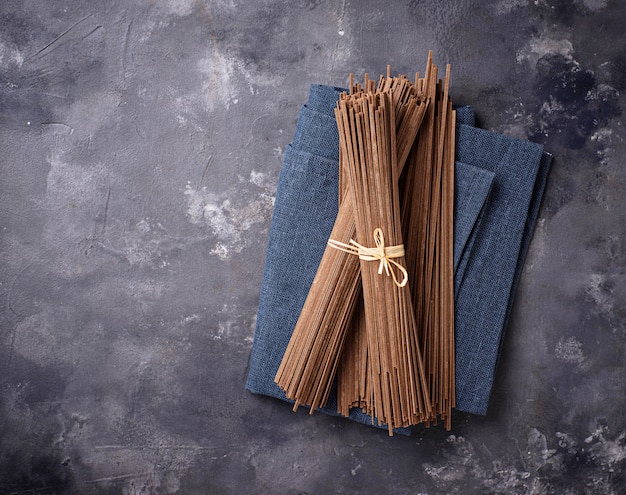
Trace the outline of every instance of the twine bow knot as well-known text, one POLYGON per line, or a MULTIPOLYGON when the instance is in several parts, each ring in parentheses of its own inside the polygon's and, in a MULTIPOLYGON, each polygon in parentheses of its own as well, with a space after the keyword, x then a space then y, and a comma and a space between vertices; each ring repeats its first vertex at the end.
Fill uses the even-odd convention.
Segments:
POLYGON ((387 276, 391 276, 395 284, 400 288, 405 286, 408 280, 408 271, 399 263, 392 258, 404 257, 405 253, 403 244, 392 246, 385 246, 383 231, 379 228, 375 228, 373 237, 376 247, 367 247, 362 245, 351 239, 349 244, 344 243, 333 239, 328 239, 328 245, 341 251, 351 254, 358 255, 360 260, 369 261, 379 261, 378 275, 382 274, 384 269, 387 276), (403 274, 403 279, 399 283, 393 265, 403 274))

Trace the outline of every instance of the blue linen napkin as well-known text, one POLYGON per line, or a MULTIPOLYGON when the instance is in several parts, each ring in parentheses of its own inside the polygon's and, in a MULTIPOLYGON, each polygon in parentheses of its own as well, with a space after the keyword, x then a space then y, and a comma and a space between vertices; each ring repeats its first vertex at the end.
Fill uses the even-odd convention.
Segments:
POLYGON ((482 415, 486 414, 501 344, 516 285, 520 275, 526 251, 531 238, 550 162, 550 156, 544 152, 541 145, 461 124, 457 131, 456 158, 461 162, 481 168, 494 174, 490 193, 484 206, 480 223, 471 235, 471 252, 465 257, 462 272, 457 271, 455 282, 456 404, 459 410, 482 415))
MULTIPOLYGON (((539 145, 475 128, 473 110, 469 107, 457 107, 457 139, 455 171, 455 206, 454 229, 456 376, 457 410, 486 415, 503 333, 534 226, 550 165, 550 158, 539 145)), ((316 272, 336 217, 338 205, 338 135, 333 110, 343 89, 324 85, 311 85, 308 103, 301 108, 292 143, 286 147, 278 184, 260 295, 257 319, 246 387, 249 391, 286 400, 283 390, 275 384, 274 379, 316 272)), ((353 408, 349 418, 370 425, 372 418, 353 408)), ((321 412, 336 415, 336 395, 332 391, 328 404, 321 412)), ((398 429, 399 433, 408 433, 410 429, 398 429)))

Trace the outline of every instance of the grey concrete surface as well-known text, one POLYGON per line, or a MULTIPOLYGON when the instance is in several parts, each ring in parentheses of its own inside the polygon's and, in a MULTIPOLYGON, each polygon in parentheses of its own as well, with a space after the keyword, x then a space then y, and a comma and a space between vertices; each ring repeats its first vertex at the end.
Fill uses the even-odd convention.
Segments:
POLYGON ((626 494, 626 364, 626 169, 623 116, 626 87, 626 6, 621 0, 299 1, 265 0, 1 1, 0 10, 0 494, 626 494), (506 337, 495 390, 487 417, 457 414, 452 430, 417 428, 411 437, 388 437, 386 432, 318 414, 294 413, 282 402, 249 394, 244 387, 274 195, 283 152, 311 83, 346 85, 349 72, 379 74, 391 62, 394 73, 422 71, 430 48, 438 64, 452 63, 452 101, 475 106, 479 126, 543 143, 555 160, 506 337))

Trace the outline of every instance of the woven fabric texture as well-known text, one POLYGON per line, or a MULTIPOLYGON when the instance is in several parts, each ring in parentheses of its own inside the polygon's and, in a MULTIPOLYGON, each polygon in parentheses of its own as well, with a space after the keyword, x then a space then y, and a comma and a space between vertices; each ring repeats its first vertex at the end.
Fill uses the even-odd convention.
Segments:
POLYGON ((550 165, 540 145, 461 124, 458 129, 456 156, 459 161, 494 172, 493 184, 485 205, 479 227, 475 230, 471 250, 456 292, 455 309, 456 375, 457 409, 481 415, 486 414, 504 329, 527 246, 533 231, 536 214, 533 208, 538 206, 543 187, 535 188, 538 176, 543 177, 546 172, 539 173, 540 167, 550 165))
MULTIPOLYGON (((455 173, 454 257, 455 261, 457 409, 478 414, 486 414, 505 324, 511 307, 514 290, 521 273, 525 254, 531 239, 549 168, 550 158, 539 145, 475 128, 472 107, 457 107, 457 139, 455 173)), ((256 326, 246 387, 249 391, 286 400, 284 393, 273 381, 314 277, 336 217, 338 181, 338 136, 333 111, 342 89, 323 85, 311 85, 308 103, 301 108, 291 145, 286 147, 278 184, 260 295, 256 326)), ((371 425, 372 419, 356 409, 351 412, 351 419, 371 425)), ((320 411, 335 415, 336 399, 332 393, 328 405, 320 411)))

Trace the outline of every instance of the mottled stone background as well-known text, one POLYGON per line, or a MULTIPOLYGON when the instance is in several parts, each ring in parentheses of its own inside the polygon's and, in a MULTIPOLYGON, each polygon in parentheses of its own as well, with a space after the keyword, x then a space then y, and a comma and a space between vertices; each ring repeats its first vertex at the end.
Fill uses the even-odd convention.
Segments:
POLYGON ((626 6, 622 0, 449 0, 438 1, 122 0, 2 0, 0 8, 0 494, 599 494, 626 494, 626 363, 626 150, 623 108, 626 102, 626 6), (418 428, 411 437, 388 437, 386 432, 318 414, 294 413, 282 402, 249 394, 244 388, 275 190, 282 157, 310 83, 346 85, 349 72, 379 74, 391 62, 394 72, 422 71, 430 48, 438 64, 452 63, 452 97, 456 103, 474 105, 481 127, 543 143, 555 160, 508 330, 491 407, 486 418, 457 414, 452 431, 418 428))

